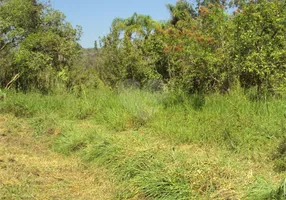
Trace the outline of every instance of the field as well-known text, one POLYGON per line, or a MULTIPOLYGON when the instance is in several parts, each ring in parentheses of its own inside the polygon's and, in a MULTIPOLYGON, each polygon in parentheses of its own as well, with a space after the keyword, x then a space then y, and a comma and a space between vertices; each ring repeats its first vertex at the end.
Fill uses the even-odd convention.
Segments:
POLYGON ((184 95, 184 93, 150 92, 142 90, 125 90, 112 91, 105 89, 85 90, 81 95, 66 93, 47 95, 36 93, 18 93, 9 91, 5 100, 0 103, 0 153, 0 192, 3 199, 167 199, 284 199, 286 194, 286 142, 286 103, 283 97, 255 100, 250 93, 245 93, 238 88, 225 95, 215 94, 206 96, 196 95, 184 95))
POLYGON ((159 2, 143 1, 135 3, 121 1, 107 2, 86 1, 62 2, 33 0, 0 0, 0 200, 38 199, 136 200, 286 200, 286 0, 187 0, 167 1, 165 6, 168 16, 164 14, 159 2), (56 9, 62 5, 66 13, 56 9), (106 23, 111 25, 107 32, 106 23), (74 23, 79 22, 83 27, 74 23))

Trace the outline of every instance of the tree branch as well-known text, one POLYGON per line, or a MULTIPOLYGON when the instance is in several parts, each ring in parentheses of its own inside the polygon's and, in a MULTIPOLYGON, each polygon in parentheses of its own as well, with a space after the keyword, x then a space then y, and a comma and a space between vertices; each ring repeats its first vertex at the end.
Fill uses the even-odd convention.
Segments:
POLYGON ((10 89, 11 86, 13 82, 14 82, 21 76, 18 74, 17 73, 7 85, 6 85, 5 89, 8 89, 6 90, 10 89))
POLYGON ((4 50, 8 43, 4 44, 1 48, 0 51, 4 50))

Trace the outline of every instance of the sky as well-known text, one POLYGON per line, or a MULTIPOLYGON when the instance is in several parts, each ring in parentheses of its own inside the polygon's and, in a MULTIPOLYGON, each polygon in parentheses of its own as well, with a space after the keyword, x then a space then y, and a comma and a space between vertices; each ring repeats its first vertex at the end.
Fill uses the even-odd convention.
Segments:
POLYGON ((83 34, 80 43, 84 48, 90 48, 94 47, 94 41, 103 36, 109 33, 109 29, 112 22, 114 18, 118 17, 125 18, 129 17, 135 12, 141 14, 150 15, 153 19, 158 20, 165 20, 169 19, 170 15, 166 7, 166 3, 175 4, 177 0, 100 0, 51 0, 52 7, 63 12, 66 16, 66 20, 72 23, 73 26, 77 25, 81 26, 83 30, 83 34))

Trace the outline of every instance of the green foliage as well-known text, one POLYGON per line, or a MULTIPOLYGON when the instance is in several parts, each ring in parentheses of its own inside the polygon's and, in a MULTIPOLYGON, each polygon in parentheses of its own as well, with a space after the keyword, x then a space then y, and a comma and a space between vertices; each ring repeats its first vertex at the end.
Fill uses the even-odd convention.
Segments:
POLYGON ((234 55, 235 66, 241 81, 241 83, 244 87, 257 86, 258 93, 262 92, 263 88, 270 91, 285 85, 285 58, 286 53, 285 48, 286 43, 285 32, 286 28, 285 23, 286 15, 285 8, 286 5, 284 1, 270 1, 260 0, 255 3, 248 3, 236 12, 233 20, 235 27, 234 42, 235 46, 234 55))
POLYGON ((285 199, 286 195, 286 180, 282 180, 284 181, 276 188, 271 185, 271 183, 270 183, 261 177, 257 177, 257 178, 250 193, 248 194, 247 195, 247 199, 254 199, 273 200, 280 200, 285 199))
POLYGON ((148 16, 135 13, 126 19, 116 18, 112 23, 110 33, 102 38, 99 42, 101 48, 97 50, 97 42, 94 50, 97 54, 93 58, 89 55, 82 52, 82 57, 79 56, 79 47, 77 43, 81 33, 80 28, 73 28, 70 23, 66 22, 63 13, 52 9, 38 2, 28 0, 24 3, 17 0, 12 0, 2 3, 0 19, 1 32, 0 43, 2 57, 0 61, 4 66, 1 70, 1 83, 3 87, 17 74, 21 75, 15 84, 18 89, 26 90, 36 88, 46 92, 58 87, 59 83, 64 83, 70 90, 81 91, 86 87, 98 87, 103 85, 113 88, 117 88, 128 79, 138 83, 146 89, 151 80, 160 80, 164 85, 164 89, 172 91, 178 89, 191 94, 204 94, 219 91, 225 93, 238 83, 245 88, 257 87, 257 95, 258 99, 264 95, 273 94, 285 90, 285 17, 285 2, 277 0, 273 1, 260 0, 255 2, 249 1, 196 1, 196 8, 187 1, 181 0, 174 5, 168 4, 167 7, 171 15, 171 20, 159 23, 148 16), (228 11, 228 5, 237 5, 238 9, 231 15, 228 11))
POLYGON ((135 14, 125 19, 117 18, 113 21, 110 34, 102 39, 103 47, 96 60, 101 63, 101 67, 96 66, 96 70, 103 83, 114 88, 127 79, 139 82, 144 88, 150 80, 161 80, 168 90, 183 90, 188 93, 207 93, 219 91, 225 93, 238 83, 245 88, 257 87, 257 97, 260 98, 264 95, 273 94, 285 89, 285 40, 285 3, 281 1, 258 1, 254 3, 250 1, 239 1, 233 2, 240 7, 232 15, 228 13, 227 1, 197 1, 196 9, 186 1, 181 0, 174 5, 167 5, 171 15, 170 21, 164 22, 156 22, 148 16, 135 14))
POLYGON ((190 3, 187 2, 189 1, 184 0, 180 0, 176 2, 176 5, 168 4, 167 3, 167 7, 171 15, 171 19, 170 22, 172 25, 176 25, 180 20, 185 20, 187 16, 188 17, 196 17, 197 15, 196 11, 194 9, 190 3))
POLYGON ((74 29, 71 24, 65 21, 65 16, 58 11, 51 9, 47 6, 35 1, 27 0, 22 1, 14 0, 10 0, 3 3, 0 7, 0 44, 0 53, 4 55, 4 59, 1 58, 0 62, 4 64, 4 68, 1 67, 3 74, 1 72, 1 83, 4 87, 17 73, 20 77, 16 82, 16 88, 20 90, 30 90, 34 88, 38 89, 44 92, 51 91, 59 80, 65 82, 67 81, 62 74, 69 71, 75 59, 79 54, 79 47, 78 42, 81 32, 80 28, 74 29))
POLYGON ((0 9, 0 55, 1 53, 0 62, 1 67, 0 70, 0 82, 2 87, 5 87, 6 85, 12 78, 17 72, 13 64, 13 61, 15 50, 26 36, 33 32, 35 28, 39 25, 40 21, 41 10, 42 4, 35 4, 30 0, 5 0, 1 2, 0 9))
POLYGON ((19 44, 23 38, 33 31, 38 26, 40 22, 40 18, 42 7, 42 5, 38 3, 34 4, 32 0, 4 0, 0 6, 0 31, 1 29, 0 36, 1 34, 0 41, 6 45, 7 43, 11 43, 15 45, 19 44), (4 33, 6 37, 2 37, 4 33))

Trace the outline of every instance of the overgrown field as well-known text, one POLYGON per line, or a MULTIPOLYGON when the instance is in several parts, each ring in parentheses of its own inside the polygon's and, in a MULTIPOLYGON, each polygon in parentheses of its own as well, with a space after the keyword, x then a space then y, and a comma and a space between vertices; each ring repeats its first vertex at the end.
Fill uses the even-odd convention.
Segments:
POLYGON ((225 95, 213 94, 208 96, 194 95, 190 96, 183 93, 153 93, 141 90, 128 90, 112 91, 111 90, 86 90, 80 97, 68 93, 54 94, 49 96, 36 93, 16 93, 12 91, 8 92, 6 100, 0 103, 0 113, 9 113, 28 122, 34 131, 34 138, 41 139, 46 137, 52 140, 51 147, 54 151, 67 155, 79 156, 83 161, 91 165, 104 167, 112 176, 120 187, 116 193, 116 199, 250 199, 284 199, 286 194, 286 101, 282 97, 278 99, 266 98, 258 101, 251 98, 251 94, 245 94, 239 88, 225 95))

